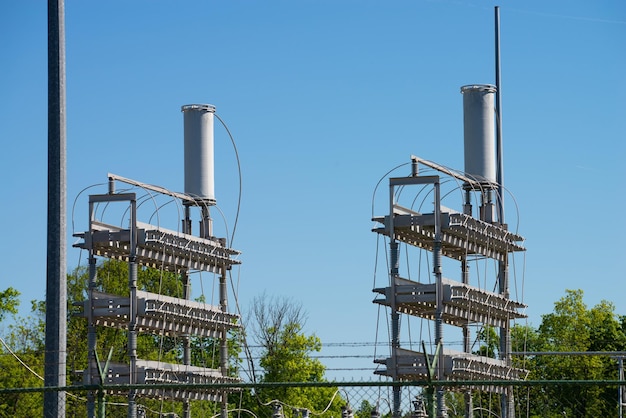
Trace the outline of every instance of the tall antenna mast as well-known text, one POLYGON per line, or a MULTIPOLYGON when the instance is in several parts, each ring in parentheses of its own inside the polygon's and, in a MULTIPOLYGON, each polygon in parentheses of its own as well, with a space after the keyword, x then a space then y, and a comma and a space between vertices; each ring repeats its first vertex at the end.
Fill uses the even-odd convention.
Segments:
MULTIPOLYGON (((500 22, 499 7, 495 6, 494 10, 495 42, 495 67, 496 101, 495 105, 496 117, 496 172, 497 190, 498 196, 496 200, 496 208, 500 225, 506 228, 504 216, 504 197, 503 174, 502 119, 502 105, 500 50, 500 22)), ((500 329, 500 343, 501 359, 505 361, 509 367, 511 364, 511 355, 510 328, 507 326, 500 329)), ((509 297, 508 269, 508 258, 507 260, 498 262, 498 281, 500 294, 507 298, 509 297)), ((503 418, 514 418, 514 403, 512 387, 507 387, 501 397, 501 409, 503 418)))
POLYGON ((497 192, 498 192, 497 205, 498 220, 500 224, 504 224, 503 177, 503 162, 502 139, 502 124, 501 91, 501 79, 500 56, 500 23, 499 8, 497 5, 495 8, 495 74, 496 96, 496 101, 495 105, 496 111, 496 180, 498 185, 497 192))

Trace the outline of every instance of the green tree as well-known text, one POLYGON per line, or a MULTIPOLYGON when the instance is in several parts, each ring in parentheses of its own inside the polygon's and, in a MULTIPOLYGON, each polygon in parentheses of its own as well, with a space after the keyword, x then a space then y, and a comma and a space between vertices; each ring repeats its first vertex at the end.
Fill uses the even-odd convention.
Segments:
POLYGON ((359 407, 355 412, 355 416, 358 418, 371 418, 372 413, 376 407, 376 406, 371 404, 368 400, 362 400, 360 405, 359 407))
POLYGON ((17 314, 17 310, 19 305, 19 297, 20 293, 15 288, 10 287, 5 290, 0 292, 0 322, 2 322, 7 314, 17 314))
MULTIPOLYGON (((492 326, 484 325, 479 330, 476 336, 476 340, 479 344, 479 348, 472 353, 474 354, 491 358, 498 358, 500 351, 500 338, 498 334, 498 329, 492 326)), ((477 391, 473 391, 471 396, 474 407, 488 410, 495 414, 499 414, 501 408, 499 400, 499 395, 489 392, 477 391)), ((448 412, 450 417, 464 416, 465 412, 465 406, 461 407, 465 402, 464 394, 460 393, 446 393, 446 403, 453 410, 448 412)))
MULTIPOLYGON (((313 358, 312 354, 321 350, 321 341, 316 335, 306 335, 303 331, 305 316, 300 305, 288 299, 280 298, 268 298, 265 294, 253 300, 254 341, 261 349, 259 364, 263 370, 259 382, 263 383, 282 382, 324 382, 325 367, 319 359, 313 358)), ((316 413, 326 411, 325 416, 340 415, 340 406, 346 404, 340 397, 336 396, 337 388, 329 387, 271 387, 260 389, 256 394, 258 403, 263 404, 275 400, 292 408, 305 408, 316 413)))
MULTIPOLYGON (((24 318, 17 318, 8 328, 8 334, 3 340, 0 358, 0 388, 18 388, 39 387, 43 386, 44 352, 44 334, 45 320, 44 304, 36 301, 31 301, 31 314, 24 318)), ((15 393, 0 395, 0 417, 40 416, 43 414, 43 395, 39 393, 15 393)), ((12 306, 16 309, 19 303, 17 302, 12 306)), ((18 293, 11 293, 17 297, 18 293)))
MULTIPOLYGON (((605 300, 590 309, 583 303, 583 290, 566 290, 566 295, 554 304, 554 312, 543 315, 541 324, 537 330, 526 327, 512 329, 513 343, 515 351, 572 352, 603 351, 620 351, 626 349, 626 334, 622 319, 614 313, 614 306, 605 300)), ((592 417, 605 416, 616 408, 617 400, 617 391, 611 388, 597 386, 553 385, 539 388, 534 387, 519 393, 528 403, 530 416, 552 417, 563 416, 592 417)), ((539 355, 526 358, 521 365, 530 371, 529 378, 540 380, 593 380, 616 379, 615 361, 607 356, 539 355)))
POLYGON ((499 351, 500 338, 496 332, 496 328, 488 325, 484 325, 479 331, 477 335, 477 340, 480 344, 479 349, 473 353, 478 355, 493 358, 497 358, 499 351))

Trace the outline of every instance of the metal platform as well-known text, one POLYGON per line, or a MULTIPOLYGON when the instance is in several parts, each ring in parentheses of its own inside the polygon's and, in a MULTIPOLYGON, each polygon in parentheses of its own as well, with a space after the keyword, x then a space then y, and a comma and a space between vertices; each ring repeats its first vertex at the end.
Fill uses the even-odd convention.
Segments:
MULTIPOLYGON (((217 338, 221 336, 222 331, 240 327, 239 315, 222 312, 219 307, 203 303, 141 291, 137 291, 137 331, 143 333, 150 333, 158 335, 175 336, 192 335, 217 338)), ((94 292, 91 306, 95 319, 95 325, 122 329, 127 329, 130 318, 130 298, 98 292, 94 292)), ((89 301, 84 301, 79 305, 83 307, 82 315, 86 317, 89 307, 89 301)))
MULTIPOLYGON (((506 298, 502 295, 477 288, 469 285, 443 278, 442 282, 443 296, 443 319, 446 323, 457 326, 462 326, 474 323, 486 324, 496 327, 508 327, 510 319, 525 318, 525 314, 518 311, 526 308, 526 305, 506 298)), ((436 298, 436 283, 425 284, 401 278, 395 278, 395 298, 398 312, 432 320, 435 320, 436 298)), ((373 289, 377 293, 382 294, 385 298, 377 298, 372 302, 387 306, 391 306, 393 287, 373 289)))
MULTIPOLYGON (((511 252, 526 251, 522 244, 524 238, 507 230, 503 227, 485 222, 464 214, 442 208, 440 219, 442 231, 442 254, 448 257, 461 260, 469 255, 480 255, 501 261, 505 261, 507 254, 511 252)), ((393 220, 394 238, 402 242, 431 251, 433 251, 435 238, 434 234, 435 218, 434 213, 422 214, 398 205, 394 205, 394 216, 393 220)), ((381 223, 384 227, 374 228, 374 232, 388 236, 390 235, 390 219, 388 215, 383 217, 376 217, 372 220, 381 223)))
MULTIPOLYGON (((239 251, 225 247, 223 240, 213 239, 206 239, 138 222, 137 227, 137 262, 145 266, 176 272, 193 270, 219 273, 223 267, 229 268, 242 262, 233 258, 239 255, 239 251)), ((73 246, 83 249, 93 249, 94 255, 120 260, 128 261, 130 237, 130 230, 92 220, 91 225, 94 231, 75 234, 75 236, 84 239, 73 246)))
MULTIPOLYGON (((444 380, 459 380, 463 381, 472 380, 484 381, 489 380, 504 380, 517 381, 524 380, 528 374, 526 370, 510 367, 506 365, 504 361, 487 357, 444 349, 443 353, 444 367, 444 380)), ((426 360, 423 353, 400 348, 395 350, 397 361, 397 379, 402 380, 426 380, 428 376, 426 360)), ((378 364, 384 365, 387 369, 376 370, 375 374, 389 377, 393 377, 394 363, 392 358, 373 360, 378 364)), ((471 388, 500 393, 504 390, 503 386, 476 385, 471 388)), ((432 355, 429 355, 430 362, 434 360, 432 355)))
MULTIPOLYGON (((142 388, 135 391, 137 395, 161 399, 188 400, 221 401, 225 389, 203 388, 198 388, 190 385, 201 385, 239 383, 241 379, 222 376, 219 370, 153 361, 137 360, 137 384, 168 384, 172 383, 181 384, 180 388, 142 388)), ((127 385, 130 381, 130 365, 122 363, 110 363, 106 373, 105 385, 127 385)), ((126 394, 129 390, 113 390, 108 393, 126 394)), ((100 384, 100 376, 93 376, 92 381, 96 384, 100 384)), ((83 371, 83 381, 88 382, 87 371, 83 371)))

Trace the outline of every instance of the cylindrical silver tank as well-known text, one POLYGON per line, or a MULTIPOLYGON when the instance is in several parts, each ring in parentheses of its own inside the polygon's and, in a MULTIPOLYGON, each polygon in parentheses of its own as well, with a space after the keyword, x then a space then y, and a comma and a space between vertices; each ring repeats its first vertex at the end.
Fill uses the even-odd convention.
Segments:
POLYGON ((184 189, 185 193, 208 203, 215 202, 214 181, 214 120, 215 106, 208 104, 191 104, 182 106, 181 110, 184 115, 184 189))
POLYGON ((494 115, 494 96, 497 88, 492 85, 467 85, 460 88, 463 96, 464 132, 464 149, 465 173, 479 181, 496 183, 496 165, 494 132, 495 134, 494 115))

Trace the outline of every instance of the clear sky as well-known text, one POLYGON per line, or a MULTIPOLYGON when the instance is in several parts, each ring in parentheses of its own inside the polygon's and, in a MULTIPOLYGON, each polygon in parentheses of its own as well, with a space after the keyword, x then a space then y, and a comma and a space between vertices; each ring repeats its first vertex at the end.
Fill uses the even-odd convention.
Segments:
MULTIPOLYGON (((73 204, 82 188, 105 182, 108 172, 179 191, 183 190, 183 134, 181 104, 213 103, 235 138, 242 169, 242 206, 233 246, 241 251, 242 268, 237 273, 239 303, 246 312, 252 299, 263 292, 299 301, 308 313, 307 332, 317 334, 328 347, 324 353, 330 356, 373 355, 373 347, 364 343, 385 340, 387 331, 373 299, 377 238, 372 231, 372 195, 379 178, 414 154, 453 168, 463 169, 462 84, 494 83, 493 1, 433 0, 356 1, 352 0, 228 1, 66 1, 68 248, 74 241, 70 234, 86 229, 86 193, 73 204)), ((527 254, 518 260, 518 297, 528 304, 529 323, 535 326, 567 289, 583 289, 588 306, 605 299, 614 302, 618 314, 626 315, 625 228, 622 212, 626 205, 626 5, 622 0, 530 1, 501 3, 504 182, 518 203, 519 233, 526 238, 527 254)), ((1 1, 0 6, 0 133, 5 152, 0 153, 0 171, 3 181, 0 227, 2 231, 0 289, 11 285, 22 292, 24 308, 31 299, 44 299, 46 255, 47 117, 46 3, 41 1, 1 1)), ((226 132, 216 124, 216 197, 231 229, 234 221, 238 187, 236 160, 226 132)), ((330 368, 372 368, 371 358, 325 359, 330 368)), ((86 259, 78 250, 69 249, 68 272, 86 259)), ((371 376, 371 371, 332 371, 330 377, 371 376)), ((375 206, 375 215, 385 215, 384 204, 375 206)), ((387 282, 378 272, 376 286, 387 282)), ((105 193, 103 186, 86 192, 105 193)), ((514 214, 511 199, 506 210, 514 214)))

